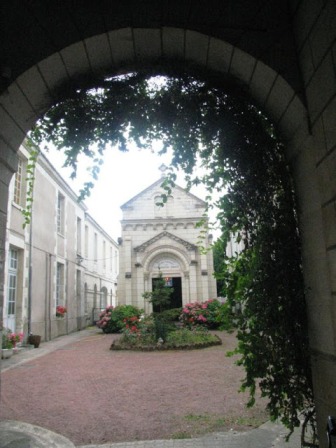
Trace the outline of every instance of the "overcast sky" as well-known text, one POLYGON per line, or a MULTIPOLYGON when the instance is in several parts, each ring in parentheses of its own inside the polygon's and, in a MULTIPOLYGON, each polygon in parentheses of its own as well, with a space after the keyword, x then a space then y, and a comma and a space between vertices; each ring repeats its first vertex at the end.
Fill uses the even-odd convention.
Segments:
MULTIPOLYGON (((106 150, 104 158, 104 162, 97 182, 90 196, 85 201, 91 216, 97 221, 100 226, 116 240, 121 234, 120 221, 122 217, 120 206, 149 186, 160 178, 161 174, 158 167, 163 163, 169 166, 170 160, 170 156, 166 155, 162 156, 152 153, 148 150, 131 149, 128 153, 122 153, 115 148, 111 148, 106 150)), ((45 154, 57 170, 77 194, 84 182, 90 180, 90 176, 87 170, 87 165, 85 160, 80 163, 76 180, 70 179, 71 169, 62 168, 64 161, 64 156, 57 150, 51 148, 45 154)), ((204 200, 206 196, 205 188, 200 186, 191 190, 193 194, 204 200)), ((186 187, 183 178, 183 172, 177 179, 177 184, 182 187, 186 187)))

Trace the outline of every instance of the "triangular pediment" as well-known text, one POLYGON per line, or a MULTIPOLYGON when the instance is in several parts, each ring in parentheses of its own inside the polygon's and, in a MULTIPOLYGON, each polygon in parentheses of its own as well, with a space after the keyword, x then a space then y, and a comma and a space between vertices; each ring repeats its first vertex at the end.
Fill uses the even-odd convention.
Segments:
MULTIPOLYGON (((161 190, 163 194, 165 191, 161 186, 163 182, 162 177, 155 182, 139 193, 135 196, 130 199, 125 203, 121 207, 122 210, 126 210, 128 208, 133 206, 145 196, 152 191, 156 191, 161 190)), ((178 185, 173 186, 173 192, 178 191, 188 197, 193 199, 198 205, 203 207, 206 206, 206 202, 186 190, 178 185)))
POLYGON ((138 246, 134 248, 135 253, 136 252, 143 252, 151 245, 157 243, 160 239, 167 238, 168 238, 182 245, 189 250, 196 250, 197 246, 175 235, 170 233, 170 232, 165 231, 163 232, 162 232, 138 246))

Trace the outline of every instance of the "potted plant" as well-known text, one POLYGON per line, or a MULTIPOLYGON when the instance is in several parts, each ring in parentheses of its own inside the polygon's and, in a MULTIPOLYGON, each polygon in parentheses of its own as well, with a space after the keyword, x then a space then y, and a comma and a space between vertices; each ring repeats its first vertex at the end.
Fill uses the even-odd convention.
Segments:
POLYGON ((11 333, 9 337, 13 345, 13 353, 16 354, 19 352, 19 348, 18 350, 17 344, 19 344, 22 342, 24 335, 23 333, 11 333))
POLYGON ((2 357, 3 359, 7 359, 11 357, 13 354, 13 343, 11 339, 11 335, 12 333, 10 329, 5 328, 3 329, 2 340, 2 357))
POLYGON ((30 334, 27 340, 28 344, 33 345, 34 345, 34 348, 38 348, 41 341, 41 336, 39 335, 30 334))

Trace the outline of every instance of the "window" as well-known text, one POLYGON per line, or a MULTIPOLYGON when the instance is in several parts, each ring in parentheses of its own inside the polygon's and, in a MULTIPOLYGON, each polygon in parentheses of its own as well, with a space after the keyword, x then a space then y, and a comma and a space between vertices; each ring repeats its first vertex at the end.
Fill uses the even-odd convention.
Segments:
POLYGON ((14 192, 14 199, 13 197, 14 202, 18 205, 22 205, 22 202, 21 204, 23 194, 22 193, 22 180, 23 164, 21 159, 19 159, 18 165, 18 169, 15 175, 14 192))
POLYGON ((77 217, 77 254, 81 255, 82 253, 82 221, 81 219, 77 217))
POLYGON ((84 285, 84 306, 85 314, 88 314, 89 309, 88 306, 88 287, 86 282, 84 285))
POLYGON ((8 282, 8 291, 7 314, 10 315, 15 315, 15 307, 17 291, 17 280, 18 258, 18 251, 14 249, 10 249, 9 254, 9 259, 8 282))
POLYGON ((64 306, 64 265, 61 263, 57 263, 56 282, 56 306, 60 305, 64 306))
POLYGON ((118 252, 116 249, 115 254, 115 256, 114 269, 116 275, 118 271, 118 252))
POLYGON ((86 259, 88 258, 88 254, 89 240, 89 229, 87 225, 85 227, 85 246, 84 251, 85 249, 84 255, 86 259))
POLYGON ((63 234, 64 234, 64 208, 65 200, 64 196, 60 193, 58 193, 57 212, 57 232, 63 234))
POLYGON ((97 262, 98 256, 98 237, 97 233, 94 233, 94 261, 97 262))
POLYGON ((107 242, 103 241, 103 258, 102 256, 103 260, 103 268, 106 269, 106 243, 107 242))
POLYGON ((110 258, 109 256, 110 260, 110 270, 112 273, 113 269, 113 250, 111 245, 110 250, 110 258))

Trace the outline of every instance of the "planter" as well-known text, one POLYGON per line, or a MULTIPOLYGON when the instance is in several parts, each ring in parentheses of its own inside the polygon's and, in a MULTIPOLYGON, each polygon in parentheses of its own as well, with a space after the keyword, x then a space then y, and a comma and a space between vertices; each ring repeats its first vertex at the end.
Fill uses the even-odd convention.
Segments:
POLYGON ((13 354, 13 348, 9 348, 11 349, 2 349, 2 359, 9 359, 13 354))
POLYGON ((39 335, 29 335, 28 340, 28 344, 34 345, 35 348, 38 348, 40 344, 41 340, 41 336, 39 335))

